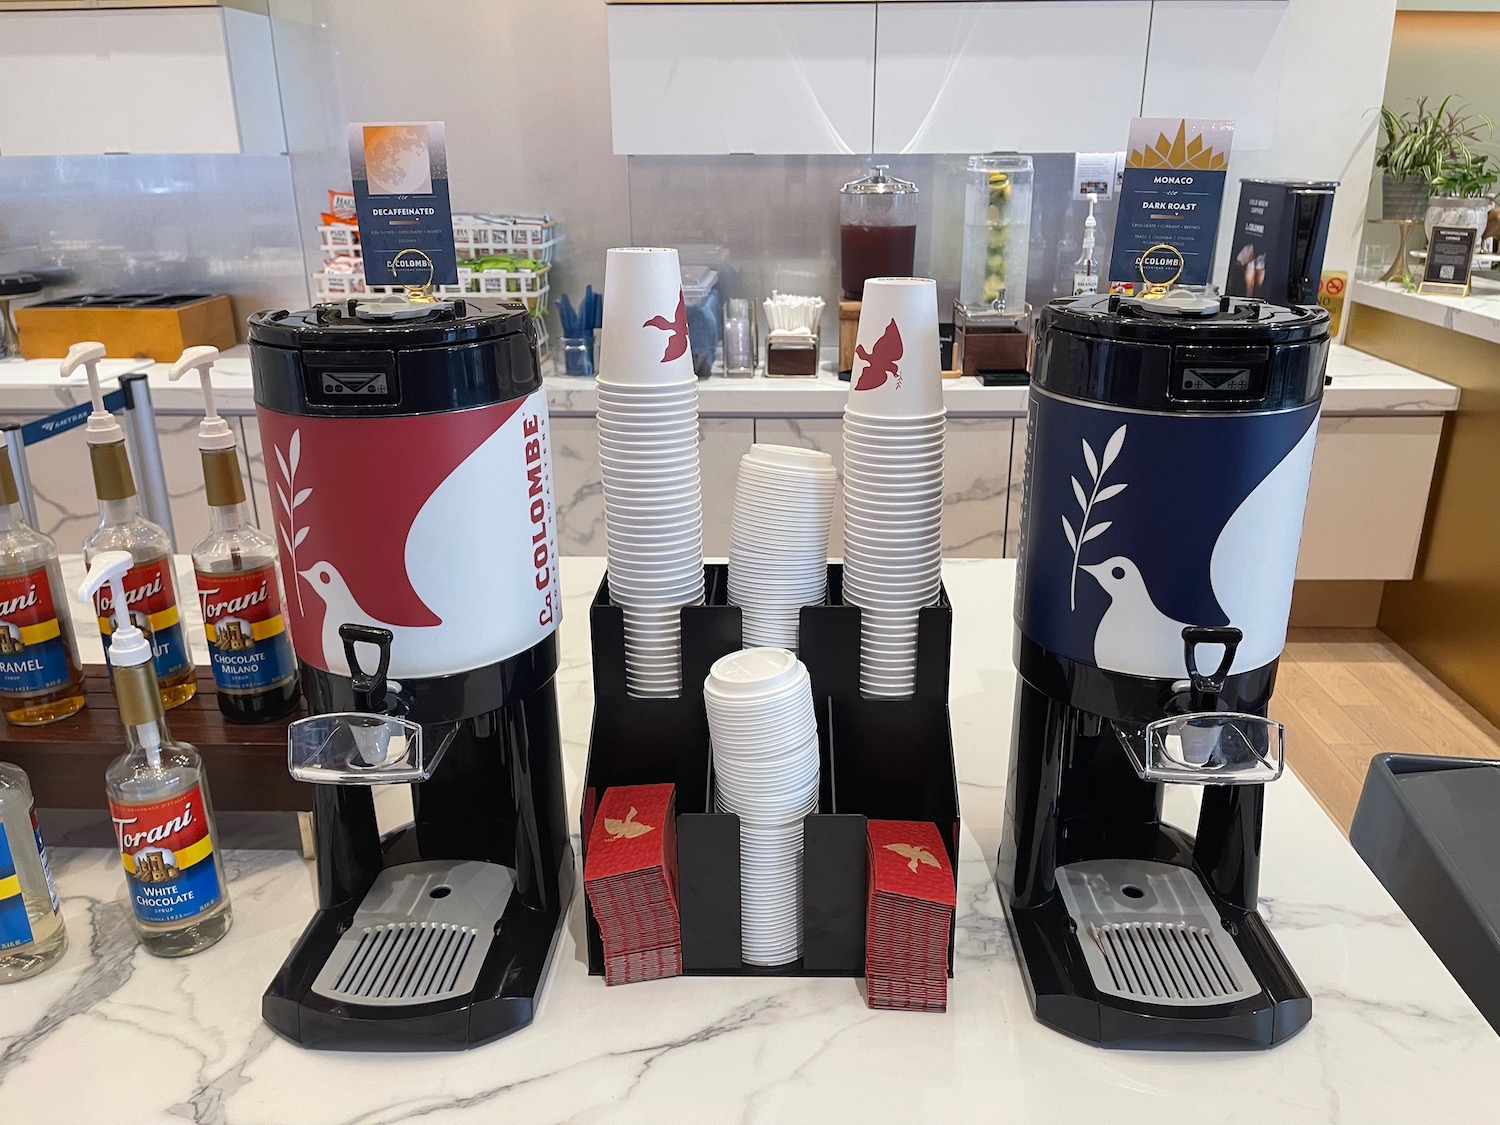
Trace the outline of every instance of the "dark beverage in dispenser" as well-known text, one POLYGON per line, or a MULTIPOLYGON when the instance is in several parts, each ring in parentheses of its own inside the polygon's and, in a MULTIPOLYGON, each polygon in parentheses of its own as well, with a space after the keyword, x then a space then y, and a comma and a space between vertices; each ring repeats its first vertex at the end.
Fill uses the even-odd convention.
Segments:
POLYGON ((914 268, 916 225, 905 226, 879 226, 841 225, 841 284, 844 297, 851 300, 862 298, 864 283, 872 277, 911 276, 914 268))

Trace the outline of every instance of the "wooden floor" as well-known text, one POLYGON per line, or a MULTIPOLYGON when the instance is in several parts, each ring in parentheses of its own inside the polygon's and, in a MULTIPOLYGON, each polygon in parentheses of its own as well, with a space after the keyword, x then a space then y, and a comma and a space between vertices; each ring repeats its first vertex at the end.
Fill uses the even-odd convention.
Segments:
POLYGON ((1377 629, 1291 629, 1272 702, 1272 715, 1286 726, 1286 762, 1341 828, 1348 834, 1369 760, 1377 753, 1400 752, 1466 757, 1500 758, 1500 732, 1377 629))

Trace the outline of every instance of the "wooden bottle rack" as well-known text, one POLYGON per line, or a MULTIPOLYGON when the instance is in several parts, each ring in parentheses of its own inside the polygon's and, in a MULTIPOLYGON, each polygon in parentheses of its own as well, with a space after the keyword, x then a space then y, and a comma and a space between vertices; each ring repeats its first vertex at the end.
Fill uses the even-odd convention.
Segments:
MULTIPOLYGON (((214 807, 219 811, 304 811, 312 808, 312 786, 296 782, 287 771, 286 726, 306 713, 301 706, 288 717, 254 725, 229 722, 218 709, 215 684, 208 669, 199 669, 197 695, 166 714, 172 737, 192 744, 202 754, 209 772, 214 807)), ((105 809, 104 772, 109 763, 123 751, 123 737, 118 708, 104 665, 85 666, 86 706, 73 716, 44 726, 16 726, 0 721, 0 759, 19 765, 29 776, 37 805, 50 808, 105 809)))

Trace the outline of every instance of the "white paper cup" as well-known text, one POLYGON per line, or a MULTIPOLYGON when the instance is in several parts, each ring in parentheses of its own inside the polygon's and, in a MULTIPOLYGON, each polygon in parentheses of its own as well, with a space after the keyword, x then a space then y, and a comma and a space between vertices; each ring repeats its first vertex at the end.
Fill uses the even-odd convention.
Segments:
POLYGON ((677 250, 668 248, 619 248, 607 250, 599 375, 613 384, 657 385, 683 384, 694 375, 688 344, 685 305, 677 250))
POLYGON ((926 418, 943 411, 943 395, 939 349, 936 283, 930 278, 874 278, 865 282, 847 408, 855 414, 889 418, 926 418))

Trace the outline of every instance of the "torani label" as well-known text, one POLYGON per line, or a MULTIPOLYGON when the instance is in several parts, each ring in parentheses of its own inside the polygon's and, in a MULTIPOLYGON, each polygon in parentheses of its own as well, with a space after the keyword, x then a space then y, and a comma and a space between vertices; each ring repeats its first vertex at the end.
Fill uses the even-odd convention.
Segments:
POLYGON ((135 915, 140 921, 152 924, 183 922, 214 907, 222 897, 222 889, 200 785, 195 785, 185 793, 160 802, 138 805, 109 804, 135 915))
POLYGON ((0 578, 0 692, 20 695, 40 693, 64 686, 71 680, 67 644, 62 633, 46 568, 39 568, 22 575, 0 578))
POLYGON ((215 680, 220 689, 233 692, 254 692, 277 686, 295 675, 295 661, 284 621, 281 593, 274 566, 270 565, 252 570, 232 573, 196 573, 196 579, 215 680))
MULTIPOLYGON (((153 667, 158 678, 163 680, 180 673, 192 664, 175 596, 169 559, 165 557, 132 567, 122 578, 131 622, 150 639, 153 650, 153 667)), ((94 595, 94 603, 102 636, 107 639, 113 632, 113 608, 110 590, 107 584, 94 595)))
POLYGON ((25 903, 21 890, 13 849, 13 842, 9 840, 3 826, 0 824, 0 951, 30 944, 34 937, 25 903))

